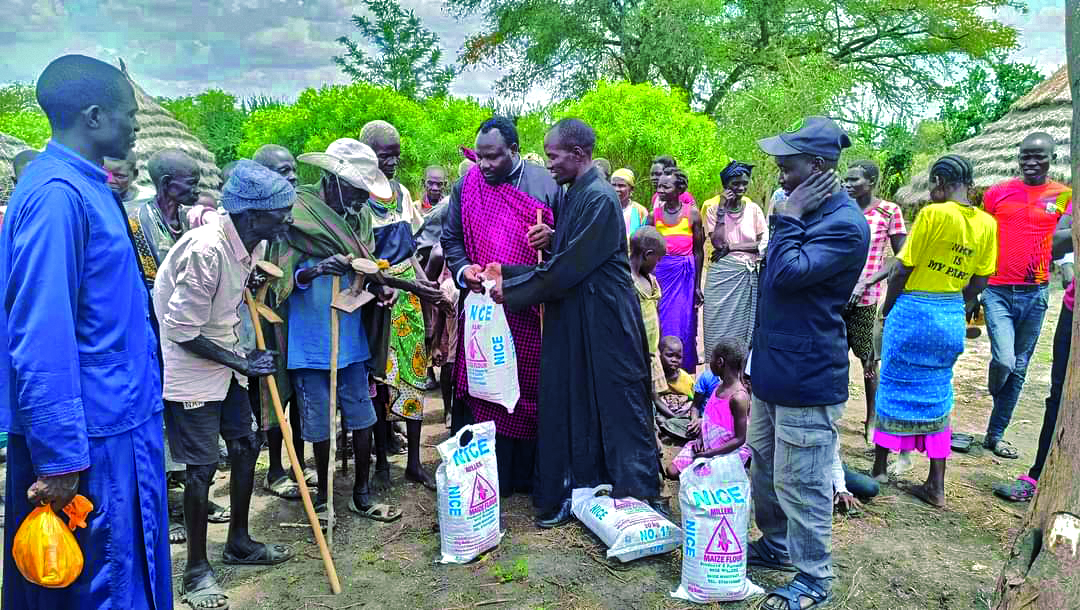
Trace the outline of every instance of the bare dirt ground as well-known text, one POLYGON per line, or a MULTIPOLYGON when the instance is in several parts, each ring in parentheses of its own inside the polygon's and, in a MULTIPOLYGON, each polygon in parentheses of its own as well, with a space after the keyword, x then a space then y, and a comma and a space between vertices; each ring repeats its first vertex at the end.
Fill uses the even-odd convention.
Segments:
MULTIPOLYGON (((339 473, 336 480, 338 521, 332 551, 344 592, 332 597, 310 528, 281 527, 282 523, 307 523, 300 503, 279 500, 258 489, 253 501, 252 528, 258 539, 290 543, 298 554, 291 562, 272 568, 234 568, 219 563, 227 526, 210 524, 210 557, 236 609, 284 609, 409 608, 460 610, 479 608, 629 608, 669 609, 693 607, 669 597, 680 581, 680 551, 623 564, 605 559, 603 544, 578 523, 552 531, 540 531, 532 525, 533 511, 528 497, 516 496, 502 504, 502 522, 506 535, 498 547, 468 566, 445 566, 435 563, 439 553, 435 494, 403 480, 404 456, 393 458, 394 489, 382 498, 402 508, 405 516, 396 523, 381 524, 359 518, 347 510, 352 473, 339 473)), ((991 484, 1025 472, 1033 458, 1049 379, 1051 340, 1061 302, 1060 289, 1051 296, 1051 305, 1020 402, 1007 436, 1020 450, 1019 460, 1002 460, 975 446, 970 454, 953 454, 947 473, 948 508, 935 511, 901 491, 897 484, 922 482, 928 462, 920 456, 913 471, 883 487, 882 495, 867 505, 861 518, 836 517, 834 523, 835 600, 832 609, 986 609, 1008 545, 1027 506, 1006 504, 991 495, 991 484)), ((991 405, 984 383, 990 347, 985 335, 969 342, 956 368, 953 430, 971 433, 981 440, 991 405)), ((861 369, 853 362, 851 373, 851 398, 840 426, 843 457, 849 466, 868 473, 872 460, 861 437, 864 408, 861 369)), ((432 473, 439 462, 434 445, 448 436, 441 419, 441 402, 433 393, 429 400, 423 460, 432 473)), ((765 588, 782 583, 790 575, 751 569, 750 578, 765 588)), ((185 557, 184 546, 173 546, 173 574, 177 591, 185 557)), ((212 492, 219 503, 227 504, 227 473, 222 473, 212 492)), ((667 482, 664 494, 671 498, 678 524, 677 483, 667 482)), ((726 606, 730 608, 758 608, 759 599, 726 606)), ((259 482, 265 476, 266 454, 261 456, 259 482)))

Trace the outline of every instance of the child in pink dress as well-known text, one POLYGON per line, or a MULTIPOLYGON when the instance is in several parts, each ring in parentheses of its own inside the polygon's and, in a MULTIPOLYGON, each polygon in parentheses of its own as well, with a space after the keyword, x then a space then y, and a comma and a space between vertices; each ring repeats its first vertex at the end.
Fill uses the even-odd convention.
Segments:
POLYGON ((666 468, 667 476, 674 479, 698 457, 708 458, 737 451, 745 466, 749 461, 750 451, 746 444, 750 404, 750 394, 743 382, 743 374, 748 349, 740 339, 726 337, 720 339, 714 347, 711 356, 710 369, 721 381, 710 395, 701 414, 692 411, 689 432, 700 432, 696 439, 687 444, 666 468))

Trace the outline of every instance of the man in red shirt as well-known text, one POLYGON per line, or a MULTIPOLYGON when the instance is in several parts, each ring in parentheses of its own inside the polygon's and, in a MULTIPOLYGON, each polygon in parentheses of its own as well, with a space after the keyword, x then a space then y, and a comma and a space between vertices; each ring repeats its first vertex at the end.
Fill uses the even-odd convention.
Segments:
POLYGON ((1049 134, 1038 132, 1028 135, 1021 144, 1018 159, 1022 177, 993 186, 985 193, 983 207, 997 220, 999 235, 998 269, 981 297, 992 348, 992 358, 989 367, 988 384, 994 403, 983 445, 1000 457, 1014 459, 1018 456, 1016 449, 1003 438, 1023 385, 1029 361, 1038 340, 1047 307, 1049 266, 1051 258, 1051 240, 1056 228, 1071 212, 1071 189, 1048 178, 1049 166, 1056 157, 1053 138, 1049 134))

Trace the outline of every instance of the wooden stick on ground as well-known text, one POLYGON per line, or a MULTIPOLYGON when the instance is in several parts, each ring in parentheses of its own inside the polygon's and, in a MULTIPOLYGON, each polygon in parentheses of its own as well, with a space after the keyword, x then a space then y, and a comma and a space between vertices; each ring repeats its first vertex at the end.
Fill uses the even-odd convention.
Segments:
MULTIPOLYGON (((335 523, 334 498, 334 481, 337 444, 336 440, 337 434, 336 418, 337 410, 338 367, 339 347, 339 322, 337 308, 330 306, 330 332, 331 344, 329 382, 329 416, 330 438, 330 460, 328 465, 327 496, 327 540, 329 545, 333 545, 333 532, 335 523)), ((337 295, 340 287, 340 277, 335 275, 332 279, 331 295, 337 295)))
MULTIPOLYGON (((309 490, 306 483, 302 467, 298 460, 293 442, 291 428, 287 422, 275 378, 269 375, 266 379, 277 418, 281 425, 283 439, 293 472, 301 492, 301 498, 321 554, 329 582, 333 593, 338 594, 342 591, 333 560, 320 526, 319 520, 314 510, 309 490)), ((250 290, 245 290, 245 300, 250 310, 256 337, 257 348, 265 351, 266 345, 256 304, 250 290)))

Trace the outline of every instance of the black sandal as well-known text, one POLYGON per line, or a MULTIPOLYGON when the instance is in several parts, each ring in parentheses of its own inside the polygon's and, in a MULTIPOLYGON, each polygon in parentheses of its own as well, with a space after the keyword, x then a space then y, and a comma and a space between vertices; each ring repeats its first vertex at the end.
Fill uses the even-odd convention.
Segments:
POLYGON ((832 598, 831 592, 823 589, 809 577, 800 573, 787 585, 780 587, 769 592, 761 607, 771 610, 808 610, 822 607, 830 602, 832 598), (812 601, 811 605, 804 608, 800 600, 805 597, 812 601), (780 600, 785 605, 779 606, 775 605, 769 600, 780 600))

